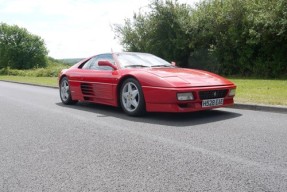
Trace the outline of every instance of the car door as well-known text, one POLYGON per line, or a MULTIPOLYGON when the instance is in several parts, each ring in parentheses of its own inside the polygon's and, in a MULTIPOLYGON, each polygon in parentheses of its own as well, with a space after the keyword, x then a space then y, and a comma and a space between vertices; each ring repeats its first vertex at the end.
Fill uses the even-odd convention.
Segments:
POLYGON ((98 62, 102 60, 106 60, 114 64, 114 60, 111 54, 102 54, 96 56, 92 58, 84 64, 82 68, 83 72, 82 74, 81 91, 83 95, 84 100, 91 101, 98 103, 108 104, 115 105, 116 103, 116 88, 118 77, 118 72, 114 70, 108 66, 98 66, 98 62))

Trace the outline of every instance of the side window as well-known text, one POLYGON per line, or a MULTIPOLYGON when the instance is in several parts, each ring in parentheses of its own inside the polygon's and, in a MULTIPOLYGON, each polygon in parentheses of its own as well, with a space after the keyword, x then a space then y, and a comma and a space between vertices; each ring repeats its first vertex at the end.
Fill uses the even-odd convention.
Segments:
POLYGON ((113 64, 115 63, 113 58, 112 55, 113 54, 101 54, 103 55, 99 55, 92 58, 88 61, 86 62, 82 68, 82 69, 99 70, 112 70, 112 68, 108 66, 98 66, 98 62, 102 60, 105 60, 111 62, 113 64))
POLYGON ((96 57, 94 57, 92 58, 85 63, 82 68, 83 69, 90 69, 90 66, 93 65, 94 61, 95 63, 96 57))

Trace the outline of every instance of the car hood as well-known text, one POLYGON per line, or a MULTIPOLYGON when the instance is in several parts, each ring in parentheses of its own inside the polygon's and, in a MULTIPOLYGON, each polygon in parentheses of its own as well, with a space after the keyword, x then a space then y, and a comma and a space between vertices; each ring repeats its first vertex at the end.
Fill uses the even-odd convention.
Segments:
POLYGON ((177 87, 204 86, 215 86, 228 85, 233 84, 233 83, 226 79, 215 74, 209 72, 198 70, 182 68, 151 68, 153 69, 148 69, 147 72, 152 74, 166 81, 173 86, 177 87))

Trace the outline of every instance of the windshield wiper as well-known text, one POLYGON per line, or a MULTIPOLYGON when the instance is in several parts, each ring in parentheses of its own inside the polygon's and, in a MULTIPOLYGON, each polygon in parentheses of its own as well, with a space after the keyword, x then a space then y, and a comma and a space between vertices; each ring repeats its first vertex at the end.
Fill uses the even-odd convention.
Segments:
POLYGON ((150 67, 173 67, 171 65, 167 65, 161 64, 163 65, 153 65, 150 67))
POLYGON ((138 65, 134 64, 136 65, 126 65, 125 68, 130 67, 147 67, 149 66, 142 65, 138 65))

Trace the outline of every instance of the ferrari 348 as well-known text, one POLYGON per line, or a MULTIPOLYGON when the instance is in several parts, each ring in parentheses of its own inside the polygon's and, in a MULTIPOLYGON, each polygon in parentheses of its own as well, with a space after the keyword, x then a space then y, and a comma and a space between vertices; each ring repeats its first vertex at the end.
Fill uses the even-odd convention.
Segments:
POLYGON ((59 78, 60 98, 64 104, 74 104, 79 101, 83 101, 122 107, 122 108, 128 115, 135 116, 141 115, 145 112, 191 112, 233 105, 236 87, 232 82, 218 75, 205 71, 177 67, 174 63, 170 63, 156 56, 146 53, 121 52, 119 53, 109 53, 96 55, 83 60, 69 68, 61 71, 59 78))

